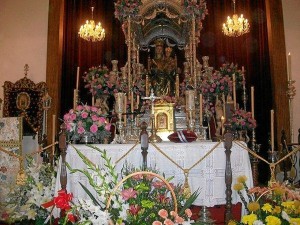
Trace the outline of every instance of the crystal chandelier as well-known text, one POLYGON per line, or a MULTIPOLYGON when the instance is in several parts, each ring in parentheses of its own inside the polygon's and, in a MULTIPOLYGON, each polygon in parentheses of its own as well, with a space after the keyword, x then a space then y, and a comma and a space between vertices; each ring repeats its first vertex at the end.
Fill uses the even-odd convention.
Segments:
POLYGON ((243 17, 243 13, 239 18, 238 16, 235 12, 235 0, 233 0, 234 13, 231 19, 228 15, 226 23, 223 24, 222 32, 226 35, 232 37, 237 37, 249 32, 250 30, 250 26, 248 22, 248 20, 243 17))
POLYGON ((94 7, 91 7, 92 13, 92 20, 87 20, 85 24, 81 26, 79 32, 78 31, 79 36, 85 40, 94 42, 98 41, 102 41, 105 37, 105 31, 102 27, 101 23, 100 22, 96 25, 94 20, 93 19, 93 13, 94 7))

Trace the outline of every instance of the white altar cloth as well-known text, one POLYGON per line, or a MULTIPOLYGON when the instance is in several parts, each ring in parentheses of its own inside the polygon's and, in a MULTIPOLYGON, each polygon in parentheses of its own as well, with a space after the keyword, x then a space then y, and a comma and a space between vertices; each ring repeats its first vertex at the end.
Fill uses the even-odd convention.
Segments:
MULTIPOLYGON (((220 143, 216 149, 190 171, 188 178, 192 193, 199 188, 200 194, 194 203, 196 205, 204 205, 210 207, 227 203, 225 202, 225 152, 224 143, 220 143)), ((156 144, 161 150, 183 168, 188 169, 200 159, 218 143, 216 142, 204 142, 182 143, 163 142, 156 144)), ((166 177, 175 176, 173 183, 184 182, 184 176, 183 171, 163 155, 149 143, 147 163, 150 167, 158 169, 161 173, 165 173, 166 177)), ((251 168, 248 152, 237 145, 233 143, 231 157, 231 161, 233 180, 233 186, 236 182, 236 178, 240 175, 244 175, 248 178, 247 183, 248 187, 253 187, 253 182, 251 168)), ((80 173, 71 174, 67 169, 68 182, 67 183, 67 192, 72 192, 75 199, 80 198, 89 198, 78 182, 88 186, 88 182, 85 176, 80 173)), ((112 162, 115 162, 119 159, 133 147, 133 144, 104 144, 95 146, 101 149, 105 149, 112 162)), ((142 164, 142 157, 139 143, 129 154, 116 165, 117 172, 121 170, 124 163, 126 162, 140 168, 142 164)), ((66 160, 73 169, 78 168, 82 169, 86 167, 72 146, 68 146, 66 160)), ((103 165, 103 160, 100 156, 100 153, 84 145, 73 145, 78 149, 95 164, 103 165)), ((233 190, 232 199, 232 204, 238 203, 239 199, 237 193, 233 190)), ((61 189, 59 177, 60 177, 60 167, 59 167, 56 184, 56 191, 61 189)))

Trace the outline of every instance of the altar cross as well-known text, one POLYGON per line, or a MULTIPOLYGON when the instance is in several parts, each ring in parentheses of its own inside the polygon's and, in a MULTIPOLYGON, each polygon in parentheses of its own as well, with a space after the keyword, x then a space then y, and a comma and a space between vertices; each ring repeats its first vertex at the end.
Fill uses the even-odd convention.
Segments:
POLYGON ((154 93, 153 89, 151 89, 151 93, 149 97, 142 97, 142 99, 146 100, 150 100, 151 102, 151 114, 154 115, 154 101, 157 99, 161 99, 161 97, 158 97, 154 95, 154 93))

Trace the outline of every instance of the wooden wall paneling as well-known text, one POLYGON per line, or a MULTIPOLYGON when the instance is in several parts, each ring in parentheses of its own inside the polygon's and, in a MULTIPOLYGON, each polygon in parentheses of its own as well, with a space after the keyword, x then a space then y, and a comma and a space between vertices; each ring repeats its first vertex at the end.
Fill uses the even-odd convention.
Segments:
POLYGON ((273 107, 275 115, 275 144, 278 148, 274 150, 279 150, 280 143, 281 131, 283 129, 285 130, 289 141, 290 137, 289 114, 289 109, 288 98, 286 94, 287 88, 287 72, 286 51, 284 29, 283 19, 282 4, 282 0, 266 0, 266 8, 267 24, 269 45, 270 65, 271 79, 273 102, 273 107))
POLYGON ((48 117, 47 121, 48 125, 47 129, 48 139, 48 144, 50 144, 52 140, 53 134, 56 134, 58 130, 58 120, 56 119, 55 126, 55 130, 53 130, 53 121, 52 116, 55 115, 57 119, 60 114, 61 89, 62 58, 63 52, 63 38, 64 20, 65 0, 49 0, 48 30, 47 53, 46 81, 48 88, 49 95, 52 97, 52 104, 50 109, 48 113, 48 117))

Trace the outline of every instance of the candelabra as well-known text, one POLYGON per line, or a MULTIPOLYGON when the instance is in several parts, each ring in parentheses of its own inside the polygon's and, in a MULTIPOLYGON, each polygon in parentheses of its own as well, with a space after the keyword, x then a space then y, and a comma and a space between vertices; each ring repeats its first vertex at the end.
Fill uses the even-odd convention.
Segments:
POLYGON ((115 93, 115 101, 116 99, 115 108, 115 112, 117 113, 118 117, 118 121, 116 122, 117 128, 119 132, 118 136, 116 133, 114 140, 113 141, 113 143, 118 143, 122 144, 127 142, 125 138, 125 127, 123 122, 122 121, 122 113, 124 113, 124 104, 126 96, 125 93, 115 93))
POLYGON ((294 85, 295 81, 289 79, 288 82, 288 86, 287 95, 289 99, 289 107, 290 119, 289 123, 290 121, 290 130, 291 142, 293 143, 294 132, 293 127, 293 106, 292 101, 294 97, 296 94, 296 89, 294 85))
POLYGON ((149 97, 144 97, 141 99, 150 100, 151 102, 151 113, 150 117, 151 125, 151 136, 149 137, 149 141, 152 142, 156 143, 157 142, 161 142, 162 140, 156 133, 155 120, 154 102, 156 99, 160 99, 160 97, 156 97, 154 94, 153 88, 152 90, 151 88, 151 93, 149 97))
POLYGON ((187 125, 188 130, 193 131, 195 130, 195 90, 188 90, 185 92, 186 100, 186 106, 187 120, 188 124, 187 125))

